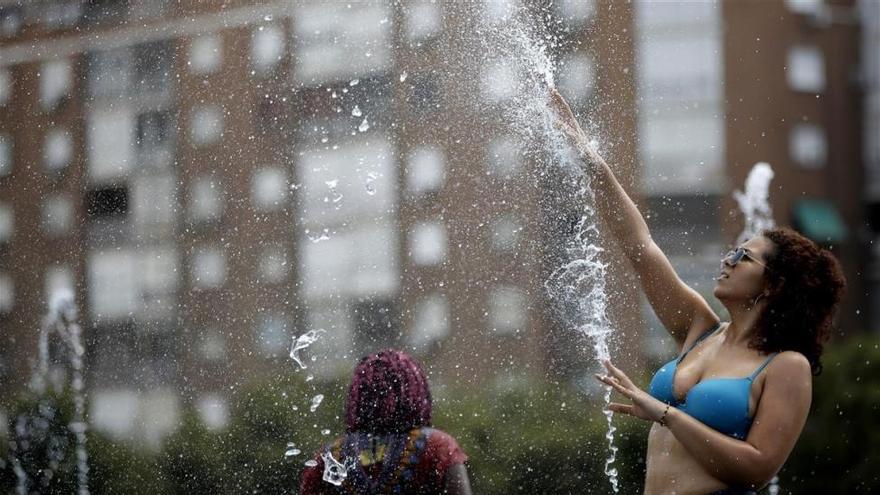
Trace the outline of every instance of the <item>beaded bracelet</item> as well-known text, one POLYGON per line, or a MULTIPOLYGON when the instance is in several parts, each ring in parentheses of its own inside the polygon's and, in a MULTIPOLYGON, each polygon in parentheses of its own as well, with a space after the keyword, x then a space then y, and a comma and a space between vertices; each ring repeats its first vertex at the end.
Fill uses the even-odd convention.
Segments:
POLYGON ((667 426, 666 419, 668 413, 671 406, 668 403, 663 413, 659 419, 658 422, 661 426, 665 427, 667 426))

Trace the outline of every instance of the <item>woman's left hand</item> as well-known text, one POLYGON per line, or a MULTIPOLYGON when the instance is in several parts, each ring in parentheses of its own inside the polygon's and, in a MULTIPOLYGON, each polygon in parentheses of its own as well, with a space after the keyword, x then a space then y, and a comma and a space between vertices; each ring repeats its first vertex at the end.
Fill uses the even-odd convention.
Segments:
POLYGON ((610 386, 615 390, 632 401, 632 404, 611 403, 608 408, 613 411, 630 415, 644 420, 657 421, 661 418, 667 406, 665 403, 655 398, 635 385, 627 375, 617 368, 608 360, 604 360, 603 364, 609 373, 604 375, 597 374, 595 375, 600 382, 610 386))

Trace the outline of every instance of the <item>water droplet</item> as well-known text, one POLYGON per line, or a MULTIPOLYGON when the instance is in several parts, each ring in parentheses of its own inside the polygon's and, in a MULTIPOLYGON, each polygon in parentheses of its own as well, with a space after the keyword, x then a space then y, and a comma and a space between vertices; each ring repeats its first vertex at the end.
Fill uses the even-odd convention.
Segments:
POLYGON ((318 465, 317 461, 312 459, 312 460, 307 461, 303 464, 307 467, 315 467, 318 465))
POLYGON ((362 112, 357 104, 356 104, 352 110, 351 115, 355 117, 359 117, 362 116, 362 112))
POLYGON ((324 399, 324 395, 322 394, 318 394, 312 398, 310 409, 311 412, 315 412, 320 405, 324 399))
POLYGON ((358 125, 358 130, 361 132, 365 132, 369 130, 370 126, 367 119, 365 117, 359 126, 358 125))
POLYGON ((351 86, 355 86, 359 84, 359 79, 354 79, 350 81, 349 85, 351 86))
POLYGON ((408 75, 405 71, 400 74, 399 79, 400 82, 404 82, 407 79, 408 75))

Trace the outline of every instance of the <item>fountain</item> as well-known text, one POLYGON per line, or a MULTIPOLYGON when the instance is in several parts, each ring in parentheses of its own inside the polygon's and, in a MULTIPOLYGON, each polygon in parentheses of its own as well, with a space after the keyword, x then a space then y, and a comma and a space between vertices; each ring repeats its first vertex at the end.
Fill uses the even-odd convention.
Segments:
POLYGON ((34 490, 41 491, 50 486, 69 457, 71 446, 74 452, 76 476, 75 487, 77 495, 88 495, 88 456, 86 448, 86 432, 83 363, 84 348, 81 339, 81 329, 77 322, 77 311, 72 291, 62 289, 52 295, 49 305, 49 312, 42 325, 39 340, 39 360, 31 379, 30 388, 35 397, 34 405, 16 416, 13 439, 10 443, 13 469, 16 475, 16 493, 24 495, 34 490), (62 424, 66 416, 63 403, 53 394, 66 393, 66 380, 50 380, 50 338, 57 336, 62 348, 66 350, 70 373, 69 388, 73 402, 73 409, 68 424, 62 424))

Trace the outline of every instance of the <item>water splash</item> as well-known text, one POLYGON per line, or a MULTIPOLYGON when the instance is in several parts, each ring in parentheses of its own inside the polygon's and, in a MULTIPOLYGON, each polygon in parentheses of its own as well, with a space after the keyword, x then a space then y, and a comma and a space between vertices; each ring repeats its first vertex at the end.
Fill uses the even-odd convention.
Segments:
POLYGON ((30 479, 19 458, 19 450, 28 450, 33 447, 33 443, 46 439, 49 443, 47 465, 40 468, 39 473, 44 481, 51 480, 59 464, 66 456, 64 439, 56 436, 50 428, 58 413, 57 407, 48 399, 47 391, 49 371, 50 353, 49 339, 55 334, 66 349, 70 370, 69 386, 73 396, 74 404, 73 416, 66 426, 69 433, 73 433, 76 464, 76 494, 88 495, 89 466, 86 445, 88 425, 85 420, 85 406, 83 363, 85 351, 81 337, 81 328, 77 322, 78 312, 72 290, 64 289, 54 292, 50 297, 48 313, 42 324, 38 341, 38 363, 31 378, 30 386, 39 398, 36 415, 23 414, 16 417, 15 440, 10 442, 13 470, 17 479, 16 491, 23 494, 29 493, 30 479))
POLYGON ((363 120, 358 127, 358 132, 359 130, 362 134, 370 129, 370 125, 366 117, 363 120))
POLYGON ((362 112, 358 105, 355 105, 352 110, 351 113, 352 116, 356 117, 360 117, 362 116, 362 112))
POLYGON ((336 486, 342 485, 347 478, 349 470, 354 468, 354 459, 346 459, 344 463, 337 461, 329 451, 325 451, 321 455, 324 465, 323 480, 336 486))
MULTIPOLYGON (((529 15, 527 6, 511 12, 500 22, 480 22, 475 32, 480 55, 479 65, 499 71, 484 73, 483 83, 486 94, 494 94, 488 105, 501 114, 501 121, 526 147, 530 147, 545 168, 556 168, 562 180, 574 185, 572 195, 564 200, 568 204, 587 205, 578 210, 573 235, 565 235, 560 265, 545 282, 545 288, 566 324, 591 343, 596 364, 610 357, 610 345, 614 332, 607 316, 608 302, 606 282, 608 266, 602 259, 604 251, 600 245, 595 199, 588 175, 584 174, 565 137, 555 126, 555 115, 549 105, 548 88, 554 88, 556 64, 551 56, 552 50, 560 45, 560 41, 537 19, 544 16, 529 15)), ((604 389, 605 414, 607 425, 608 454, 604 469, 614 492, 618 491, 618 470, 613 466, 618 450, 614 443, 613 413, 607 409, 611 396, 610 386, 604 389)), ((591 145, 598 149, 600 143, 593 141, 591 145)))
POLYGON ((733 192, 733 196, 744 216, 744 228, 737 240, 737 246, 764 230, 775 228, 775 223, 769 201, 769 186, 774 176, 774 172, 767 162, 760 162, 755 164, 745 180, 744 192, 738 190, 733 192))
POLYGON ((305 350, 312 344, 318 340, 320 334, 325 332, 324 328, 323 329, 311 330, 295 338, 292 343, 289 353, 289 357, 299 366, 299 369, 305 369, 307 368, 300 355, 301 351, 305 350))
POLYGON ((324 399, 324 395, 322 394, 318 394, 312 398, 310 406, 310 412, 315 412, 320 405, 324 399))
POLYGON ((295 443, 289 442, 285 451, 284 456, 285 459, 290 459, 301 454, 301 449, 297 448, 295 443))

